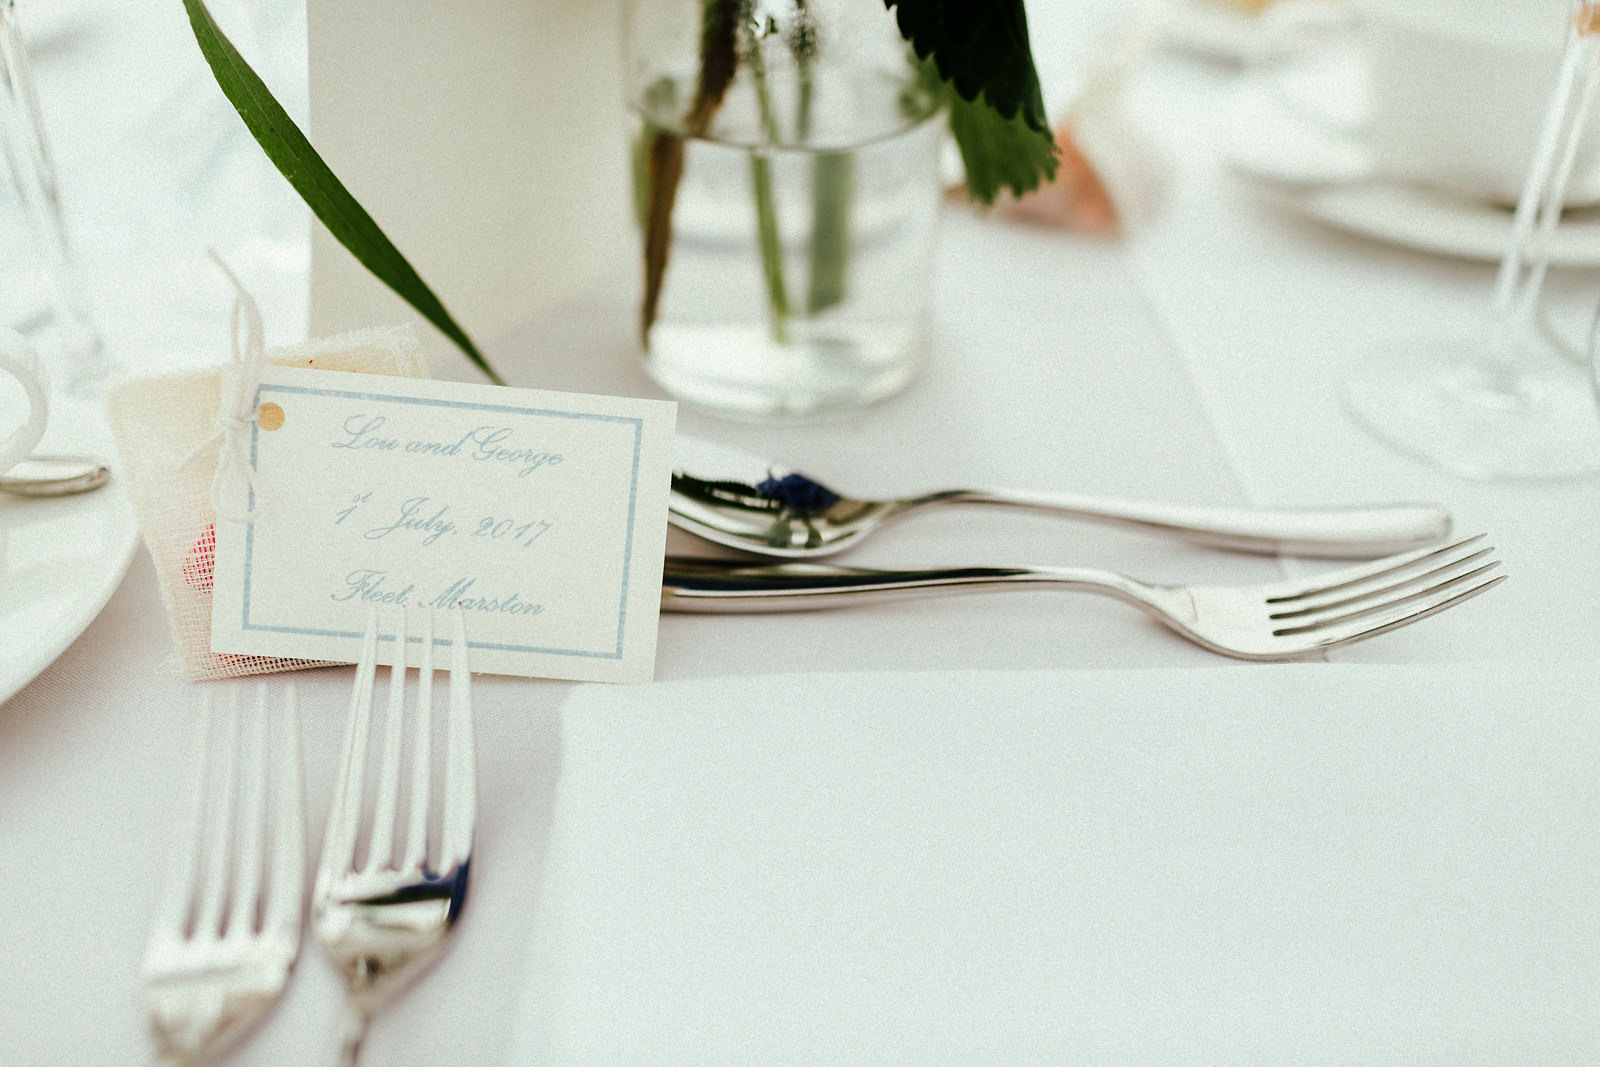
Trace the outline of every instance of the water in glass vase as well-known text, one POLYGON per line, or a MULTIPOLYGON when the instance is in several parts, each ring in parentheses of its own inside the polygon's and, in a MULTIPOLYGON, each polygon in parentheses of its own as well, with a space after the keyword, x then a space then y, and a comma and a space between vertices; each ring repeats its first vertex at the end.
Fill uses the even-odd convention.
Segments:
POLYGON ((881 75, 830 79, 827 94, 793 82, 735 83, 707 137, 685 136, 678 121, 684 97, 665 79, 646 98, 657 108, 638 111, 639 218, 648 227, 652 153, 663 137, 681 144, 681 170, 671 208, 668 258, 648 330, 644 366, 675 397, 728 415, 758 418, 804 418, 855 410, 898 391, 912 378, 926 349, 931 272, 940 197, 938 157, 942 126, 929 99, 907 90, 904 81, 881 75))

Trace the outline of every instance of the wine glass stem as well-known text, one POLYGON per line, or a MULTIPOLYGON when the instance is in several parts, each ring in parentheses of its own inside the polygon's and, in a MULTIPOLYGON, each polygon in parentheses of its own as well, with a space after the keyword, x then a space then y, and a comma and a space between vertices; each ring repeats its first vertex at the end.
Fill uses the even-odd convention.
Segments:
POLYGON ((1575 9, 1561 67, 1516 210, 1511 237, 1498 274, 1491 306, 1497 315, 1523 324, 1531 319, 1536 309, 1549 263, 1550 244, 1561 213, 1600 72, 1600 61, 1592 35, 1579 31, 1576 19, 1582 0, 1575 9))
POLYGON ((73 376, 98 364, 101 347, 70 249, 53 162, 13 0, 0 0, 0 141, 29 227, 46 261, 51 312, 64 334, 69 356, 75 364, 73 376))

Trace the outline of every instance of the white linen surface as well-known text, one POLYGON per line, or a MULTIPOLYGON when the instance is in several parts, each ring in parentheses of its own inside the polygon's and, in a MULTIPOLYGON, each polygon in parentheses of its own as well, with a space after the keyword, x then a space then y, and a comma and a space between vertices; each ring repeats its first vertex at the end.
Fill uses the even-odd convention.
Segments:
POLYGON ((561 771, 519 1063, 1080 1063, 1243 1064, 1592 1063, 1600 1053, 1600 921, 1591 891, 1600 838, 1592 672, 1300 664, 1273 669, 783 676, 576 690, 563 709, 561 771))

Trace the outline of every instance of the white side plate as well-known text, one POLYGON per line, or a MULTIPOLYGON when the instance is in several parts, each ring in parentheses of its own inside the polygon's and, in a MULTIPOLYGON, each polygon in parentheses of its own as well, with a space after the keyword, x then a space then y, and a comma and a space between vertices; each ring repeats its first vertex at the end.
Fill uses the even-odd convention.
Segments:
MULTIPOLYGON (((139 535, 133 511, 113 465, 112 482, 99 490, 75 496, 47 499, 0 495, 0 702, 4 702, 48 667, 93 622, 121 582, 132 559, 139 535)), ((92 452, 110 461, 113 451, 108 429, 96 406, 52 397, 51 427, 44 447, 61 451, 92 452)))

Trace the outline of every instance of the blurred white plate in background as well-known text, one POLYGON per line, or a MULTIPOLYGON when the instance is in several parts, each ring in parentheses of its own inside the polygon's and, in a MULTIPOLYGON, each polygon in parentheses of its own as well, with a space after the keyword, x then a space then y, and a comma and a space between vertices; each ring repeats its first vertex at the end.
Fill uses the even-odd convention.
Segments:
MULTIPOLYGON (((1511 237, 1513 207, 1461 194, 1377 177, 1361 136, 1368 104, 1361 51, 1347 44, 1308 52, 1259 66, 1244 75, 1230 101, 1225 156, 1232 169, 1277 202, 1318 221, 1377 240, 1430 253, 1498 263, 1511 237)), ((1551 260, 1557 266, 1600 267, 1600 206, 1569 209, 1552 239, 1551 260)))
MULTIPOLYGON (((1347 186, 1332 186, 1301 190, 1277 189, 1271 191, 1294 209, 1320 222, 1377 240, 1430 253, 1487 262, 1500 262, 1510 239, 1513 213, 1505 207, 1476 199, 1406 184, 1373 182, 1347 186)), ((1551 240, 1551 263, 1558 267, 1600 267, 1600 207, 1569 211, 1551 240)))

